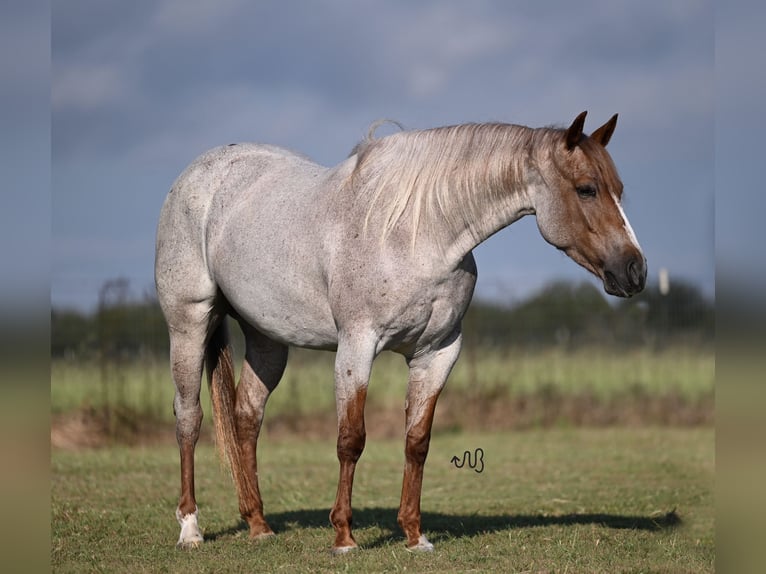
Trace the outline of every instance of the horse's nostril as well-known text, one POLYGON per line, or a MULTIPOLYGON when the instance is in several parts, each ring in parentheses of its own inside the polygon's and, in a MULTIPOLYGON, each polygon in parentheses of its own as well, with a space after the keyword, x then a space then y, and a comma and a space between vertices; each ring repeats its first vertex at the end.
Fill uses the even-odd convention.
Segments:
POLYGON ((643 289, 645 278, 645 272, 644 267, 638 260, 634 259, 627 264, 627 276, 631 286, 639 289, 643 289))

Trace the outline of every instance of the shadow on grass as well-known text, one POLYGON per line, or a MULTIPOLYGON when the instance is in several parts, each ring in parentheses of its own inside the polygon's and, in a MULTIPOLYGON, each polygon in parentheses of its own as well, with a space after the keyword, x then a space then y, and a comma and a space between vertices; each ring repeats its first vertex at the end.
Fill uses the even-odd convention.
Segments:
MULTIPOLYGON (((646 516, 638 516, 597 513, 574 513, 559 515, 468 515, 422 512, 422 524, 430 540, 436 542, 450 538, 471 537, 480 534, 535 527, 592 524, 614 529, 624 529, 644 531, 659 531, 681 525, 681 519, 674 509, 666 514, 646 516)), ((366 547, 379 547, 389 542, 402 539, 403 535, 396 521, 398 508, 363 508, 353 510, 354 528, 359 529, 375 526, 387 533, 375 540, 362 545, 366 547)), ((267 515, 267 520, 276 534, 302 527, 331 529, 329 518, 329 509, 312 509, 284 512, 267 515)), ((213 540, 248 530, 247 522, 241 521, 237 525, 217 532, 206 533, 206 539, 213 540)))

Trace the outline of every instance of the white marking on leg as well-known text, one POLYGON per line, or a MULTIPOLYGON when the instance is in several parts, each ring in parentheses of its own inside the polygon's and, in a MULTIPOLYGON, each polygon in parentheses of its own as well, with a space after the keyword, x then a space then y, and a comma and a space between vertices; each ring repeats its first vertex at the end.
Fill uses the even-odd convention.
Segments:
POLYGON ((421 534, 417 544, 411 547, 408 547, 407 550, 413 552, 433 552, 434 548, 433 544, 429 542, 425 536, 421 534))
POLYGON ((179 539, 177 543, 177 547, 182 548, 197 548, 204 540, 198 525, 198 510, 195 506, 195 510, 192 514, 181 515, 180 510, 176 508, 176 517, 181 527, 179 539))
POLYGON ((343 555, 357 550, 359 546, 342 546, 340 547, 331 547, 331 555, 343 555))

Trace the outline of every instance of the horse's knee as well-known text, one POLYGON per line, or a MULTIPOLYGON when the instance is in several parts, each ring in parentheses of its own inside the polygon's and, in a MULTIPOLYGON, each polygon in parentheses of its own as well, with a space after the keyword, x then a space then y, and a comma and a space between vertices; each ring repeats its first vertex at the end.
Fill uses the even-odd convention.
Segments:
POLYGON ((339 419, 338 431, 337 450, 338 458, 342 461, 347 461, 356 462, 360 457, 364 449, 366 438, 366 434, 364 418, 364 410, 367 390, 365 386, 356 391, 356 396, 345 404, 345 415, 339 419))
POLYGON ((406 416, 407 420, 406 429, 405 455, 408 462, 418 464, 424 464, 429 450, 431 431, 438 394, 438 392, 424 399, 416 400, 412 395, 411 386, 406 406, 406 416))
POLYGON ((426 460, 428 454, 430 442, 430 432, 424 433, 411 431, 406 435, 405 452, 405 456, 408 462, 423 465, 426 460))
POLYGON ((338 437, 337 446, 337 455, 340 461, 344 461, 357 462, 361 455, 364 449, 366 441, 366 432, 363 425, 361 428, 354 428, 341 426, 338 437))

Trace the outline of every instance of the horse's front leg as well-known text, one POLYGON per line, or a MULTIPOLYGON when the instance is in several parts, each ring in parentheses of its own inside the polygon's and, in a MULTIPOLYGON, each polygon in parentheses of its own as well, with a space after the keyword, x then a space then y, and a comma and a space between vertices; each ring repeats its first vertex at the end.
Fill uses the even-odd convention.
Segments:
POLYGON ((330 520, 336 531, 332 552, 336 554, 348 552, 358 546, 351 532, 352 516, 351 502, 353 481, 356 464, 362 453, 365 445, 366 435, 364 420, 364 408, 372 363, 375 355, 375 343, 368 337, 340 337, 335 366, 335 388, 338 423, 337 455, 340 463, 340 471, 336 499, 330 514, 330 520))
POLYGON ((433 417, 438 397, 459 354, 462 340, 460 332, 456 331, 442 343, 439 348, 411 359, 409 363, 409 375, 406 408, 405 465, 398 521, 407 538, 407 546, 410 550, 425 551, 433 551, 433 546, 422 533, 420 505, 424 465, 428 454, 433 417))

